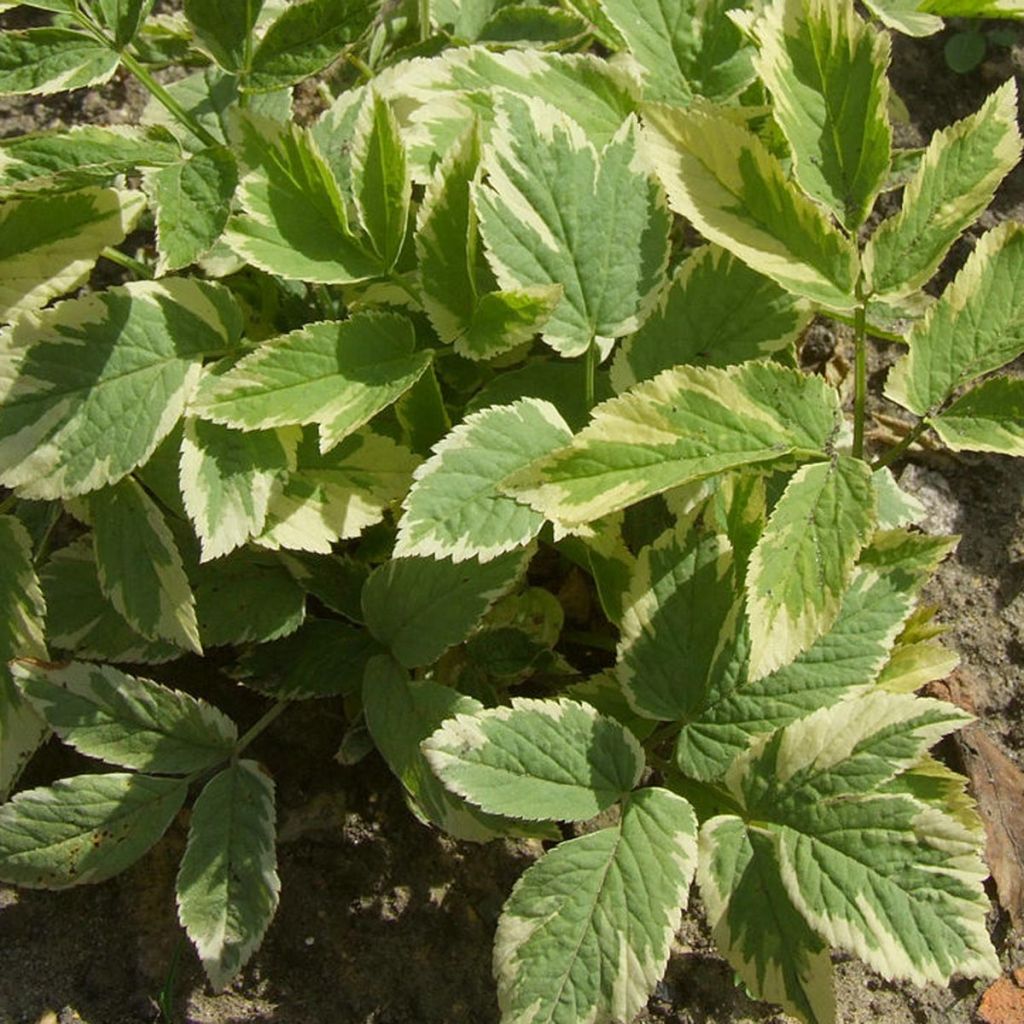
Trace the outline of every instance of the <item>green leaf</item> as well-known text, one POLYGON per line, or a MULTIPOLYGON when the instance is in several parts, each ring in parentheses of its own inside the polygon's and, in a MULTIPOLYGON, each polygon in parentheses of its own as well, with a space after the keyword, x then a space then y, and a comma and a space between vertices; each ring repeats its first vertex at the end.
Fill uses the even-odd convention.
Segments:
POLYGON ((925 37, 941 31, 944 26, 942 19, 921 11, 919 0, 865 0, 865 5, 869 11, 888 27, 902 34, 917 37, 925 37))
POLYGON ((241 179, 236 196, 244 213, 230 217, 224 238, 229 247, 241 257, 264 271, 290 279, 329 284, 361 281, 381 274, 385 268, 350 230, 343 196, 332 172, 309 133, 296 125, 281 125, 252 119, 241 122, 247 161, 251 169, 241 179))
POLYGON ((24 791, 0 807, 0 880, 29 888, 59 889, 85 883, 100 882, 119 873, 140 858, 160 838, 182 806, 187 793, 187 781, 121 773, 100 775, 88 774, 59 780, 51 786, 24 791))
POLYGON ((617 824, 557 845, 521 876, 503 910, 495 938, 495 969, 504 1021, 538 1024, 577 1024, 581 1021, 630 1020, 642 1009, 664 971, 696 864, 696 819, 687 801, 664 789, 648 788, 631 795, 617 824))
POLYGON ((791 147, 795 177, 806 193, 826 206, 850 232, 855 232, 866 219, 885 180, 890 164, 891 130, 887 114, 890 48, 888 35, 867 25, 856 13, 852 0, 774 0, 754 27, 761 46, 754 65, 773 97, 773 115, 791 147))
POLYGON ((809 307, 717 245, 702 246, 679 266, 667 287, 660 292, 657 306, 636 333, 627 338, 616 352, 611 373, 613 386, 618 393, 671 367, 682 364, 730 366, 792 346, 812 318, 809 307))
POLYGON ((133 478, 127 477, 115 485, 90 495, 89 506, 94 525, 94 545, 101 589, 114 607, 131 626, 148 639, 166 641, 201 655, 194 599, 175 540, 157 504, 133 478))
POLYGON ((351 168, 354 202, 360 223, 381 261, 383 272, 391 271, 404 246, 411 194, 411 185, 404 148, 397 121, 388 103, 371 90, 359 113, 352 142, 351 168))
POLYGON ((186 509, 202 545, 201 560, 208 561, 228 553, 263 531, 274 481, 293 466, 300 432, 293 428, 243 432, 206 421, 187 417, 181 446, 180 487, 186 509))
POLYGON ((933 135, 920 167, 907 185, 899 213, 884 221, 869 241, 864 253, 865 271, 874 293, 893 299, 912 294, 932 277, 952 244, 989 204, 999 184, 1021 157, 1021 139, 1017 123, 1017 88, 1012 78, 990 96, 978 112, 933 135))
POLYGON ((62 740, 84 754, 117 766, 159 774, 185 774, 209 768, 229 758, 237 738, 235 724, 217 709, 206 702, 146 679, 133 677, 108 666, 74 663, 62 668, 51 668, 24 661, 13 664, 12 672, 26 698, 62 740))
POLYGON ((103 23, 113 31, 115 45, 120 50, 133 40, 152 9, 154 0, 92 0, 92 5, 98 8, 103 23))
POLYGON ((200 46, 209 53, 224 70, 230 73, 237 73, 245 70, 247 44, 263 5, 263 0, 219 0, 215 4, 205 0, 184 0, 184 12, 200 46))
MULTIPOLYGON (((201 126, 220 143, 235 145, 244 135, 244 125, 252 122, 239 116, 241 97, 238 78, 213 65, 164 86, 174 100, 201 126)), ((261 118, 272 135, 275 129, 267 127, 268 122, 281 131, 284 124, 293 118, 291 90, 281 89, 270 93, 249 96, 246 117, 259 122, 261 118)), ((142 123, 161 126, 181 141, 181 147, 191 152, 204 151, 209 145, 209 140, 195 135, 153 96, 142 113, 142 123)))
POLYGON ((379 751, 403 786, 416 813, 454 837, 466 841, 484 842, 498 836, 534 831, 531 827, 482 812, 446 789, 432 771, 419 747, 444 721, 457 713, 471 713, 482 709, 480 702, 451 688, 429 680, 411 681, 407 673, 390 657, 376 657, 368 664, 363 687, 363 703, 367 726, 379 751))
POLYGON ((370 571, 366 565, 347 557, 297 553, 288 553, 282 556, 282 561, 300 586, 318 599, 326 607, 353 622, 362 624, 361 592, 370 571))
POLYGON ((45 95, 104 83, 116 72, 120 58, 116 51, 84 33, 64 28, 36 28, 0 33, 0 95, 31 94, 45 95))
POLYGON ((911 350, 892 367, 885 386, 885 396, 919 415, 932 414, 960 387, 1024 354, 1024 304, 1019 295, 1019 282, 1024 269, 1024 226, 1008 221, 984 235, 952 283, 911 332, 908 342, 911 350))
POLYGON ((42 308, 53 298, 71 291, 84 283, 104 248, 118 245, 133 227, 145 205, 140 193, 113 189, 89 188, 75 192, 31 197, 5 202, 0 210, 0 322, 14 321, 24 314, 42 308))
POLYGON ((293 633, 302 623, 305 613, 305 595, 281 561, 272 553, 240 549, 216 561, 197 566, 193 578, 200 635, 204 648, 247 642, 265 642, 293 633))
POLYGON ((202 790, 191 813, 188 843, 180 866, 176 886, 179 919, 195 946, 214 990, 221 991, 246 963, 260 943, 277 907, 280 884, 276 867, 274 784, 256 762, 243 759, 215 776, 202 790))
POLYGON ((260 546, 276 550, 282 548, 328 554, 336 541, 358 537, 366 528, 380 521, 387 510, 407 492, 418 460, 408 450, 369 430, 363 430, 348 437, 325 455, 318 451, 314 432, 307 431, 298 452, 296 465, 283 481, 279 480, 271 492, 265 529, 256 540, 260 546))
POLYGON ((726 779, 730 789, 771 838, 783 886, 801 915, 824 941, 854 954, 888 977, 947 985, 952 974, 995 978, 1000 970, 984 921, 990 905, 981 884, 988 873, 980 857, 982 839, 949 816, 909 796, 871 792, 901 771, 914 766, 932 743, 968 720, 965 714, 947 703, 874 691, 794 722, 736 760, 726 779))
POLYGON ((542 339, 564 356, 580 355, 594 342, 604 356, 610 351, 614 339, 637 328, 663 281, 668 257, 670 219, 660 188, 639 163, 636 124, 631 118, 600 152, 577 124, 549 105, 506 96, 501 102, 487 163, 488 185, 471 187, 489 263, 501 288, 509 290, 561 284, 564 295, 543 328, 542 339))
POLYGON ((209 251, 220 237, 227 223, 232 199, 238 182, 238 171, 233 155, 226 147, 211 147, 182 160, 149 173, 144 178, 144 184, 155 212, 157 225, 158 275, 187 267, 209 251))
POLYGON ((79 495, 117 481, 145 462, 176 423, 200 376, 202 355, 233 346, 241 331, 241 315, 229 292, 216 285, 188 279, 170 279, 160 282, 137 282, 59 304, 0 333, 0 466, 0 482, 31 498, 52 498, 79 495))
POLYGON ((676 367, 595 408, 591 422, 568 445, 506 481, 505 490, 561 524, 576 527, 668 489, 742 466, 775 463, 791 455, 800 458, 816 458, 838 429, 840 415, 836 393, 821 380, 768 363, 748 363, 728 369, 676 367))
POLYGON ((0 801, 5 800, 28 760, 47 734, 45 724, 15 688, 4 666, 13 658, 21 656, 45 659, 47 654, 44 638, 45 601, 34 566, 31 536, 20 521, 12 516, 0 516, 0 801))
POLYGON ((480 32, 479 38, 482 42, 554 48, 559 45, 576 41, 586 33, 586 25, 568 12, 552 7, 537 6, 529 2, 506 4, 491 17, 480 32))
POLYGON ((539 533, 544 521, 542 515, 502 494, 497 486, 505 477, 570 441, 572 434, 553 405, 530 398, 508 406, 495 406, 469 416, 433 448, 434 454, 415 472, 415 482, 404 502, 395 554, 452 557, 456 562, 475 557, 483 561, 525 545, 539 533))
POLYGON ((458 563, 430 558, 394 558, 376 569, 363 587, 362 604, 366 625, 374 636, 389 649, 399 663, 408 668, 430 664, 450 647, 463 641, 473 630, 491 605, 511 587, 523 570, 532 551, 513 551, 483 564, 474 560, 458 563))
POLYGON ((147 639, 131 627, 113 607, 101 590, 92 539, 87 536, 55 553, 40 573, 47 611, 47 636, 52 646, 69 651, 79 658, 118 662, 151 663, 165 662, 181 656, 182 649, 165 641, 147 639))
POLYGON ((687 522, 641 551, 624 602, 616 675, 633 709, 646 717, 674 721, 689 716, 702 693, 702 685, 723 642, 736 627, 737 613, 736 582, 731 548, 725 537, 696 530, 687 522))
POLYGON ((307 619, 299 629, 290 636, 251 648, 244 653, 231 674, 253 688, 282 700, 315 698, 342 695, 349 696, 359 691, 366 665, 371 658, 380 653, 380 647, 366 631, 332 619, 307 619))
POLYGON ((958 74, 965 74, 973 70, 980 65, 985 58, 987 50, 987 42, 984 34, 975 30, 959 31, 948 38, 943 49, 943 55, 948 68, 958 74))
POLYGON ((178 160, 179 150, 172 137, 161 129, 126 126, 108 126, 78 125, 65 132, 46 132, 16 136, 0 141, 0 198, 15 197, 24 193, 73 191, 89 185, 109 184, 118 175, 140 166, 160 166, 178 160))
POLYGON ((198 417, 244 430, 264 429, 295 424, 321 424, 321 449, 327 451, 395 401, 419 378, 431 360, 430 351, 414 352, 415 339, 412 323, 400 314, 368 312, 355 314, 348 321, 315 323, 264 344, 225 373, 206 377, 192 403, 192 410, 198 417))
POLYGON ((682 3, 677 0, 601 0, 602 6, 639 64, 644 83, 644 99, 686 106, 697 95, 724 102, 740 93, 755 77, 751 61, 752 49, 746 45, 739 30, 727 16, 727 10, 744 6, 736 0, 714 0, 702 3, 692 0, 682 3))
POLYGON ((751 648, 750 673, 754 680, 792 661, 829 628, 835 620, 861 548, 867 542, 876 525, 871 470, 863 461, 840 455, 829 461, 802 467, 789 481, 752 553, 746 581, 751 648))
POLYGON ((723 814, 704 823, 700 832, 697 877, 715 942, 743 981, 752 996, 777 1005, 807 1024, 834 1024, 836 1017, 833 971, 828 949, 792 904, 780 879, 770 839, 737 817, 723 814))
POLYGON ((966 450, 995 452, 1019 456, 1024 455, 1024 379, 993 378, 982 383, 965 394, 930 423, 946 445, 954 451, 966 450))
POLYGON ((0 675, 0 802, 5 801, 31 758, 47 736, 48 730, 46 724, 17 689, 5 669, 0 675))
POLYGON ((722 776, 734 758, 748 747, 752 739, 869 688, 880 678, 891 648, 913 605, 913 588, 906 572, 896 568, 885 572, 857 568, 833 625, 794 661, 753 682, 748 674, 749 642, 745 628, 737 631, 735 642, 726 646, 706 679, 689 683, 701 692, 690 700, 691 708, 677 740, 676 763, 689 777, 709 781, 722 776))
POLYGON ((666 188, 671 208, 689 220, 707 239, 726 248, 758 272, 770 277, 788 291, 837 310, 851 310, 856 304, 854 289, 858 274, 858 260, 854 244, 831 225, 822 210, 791 181, 779 162, 758 138, 739 125, 727 113, 696 105, 687 110, 652 105, 645 110, 646 137, 653 164, 666 188))
POLYGON ((248 90, 260 92, 287 87, 323 70, 339 57, 346 45, 354 41, 368 24, 374 12, 373 7, 359 0, 306 0, 306 2, 289 4, 271 24, 253 53, 251 71, 244 84, 248 90))
POLYGON ((623 798, 638 784, 645 765, 643 752, 636 738, 616 720, 601 715, 592 707, 566 699, 546 700, 513 697, 511 707, 488 708, 451 718, 423 743, 423 751, 431 767, 449 789, 489 812, 532 820, 587 820, 623 798))

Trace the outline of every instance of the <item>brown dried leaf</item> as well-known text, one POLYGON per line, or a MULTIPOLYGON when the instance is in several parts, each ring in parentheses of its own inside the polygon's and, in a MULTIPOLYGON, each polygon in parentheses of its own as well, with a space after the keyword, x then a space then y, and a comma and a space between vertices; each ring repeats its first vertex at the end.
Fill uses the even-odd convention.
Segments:
MULTIPOLYGON (((954 738, 986 831, 986 859, 998 892, 999 903, 1006 910, 1015 929, 1024 928, 1024 773, 976 721, 968 725, 954 738)), ((930 684, 928 692, 932 695, 952 702, 975 714, 975 701, 970 677, 962 672, 956 672, 942 682, 930 684)), ((1018 1024, 1024 1020, 1023 1012, 1013 1019, 1018 1024)))

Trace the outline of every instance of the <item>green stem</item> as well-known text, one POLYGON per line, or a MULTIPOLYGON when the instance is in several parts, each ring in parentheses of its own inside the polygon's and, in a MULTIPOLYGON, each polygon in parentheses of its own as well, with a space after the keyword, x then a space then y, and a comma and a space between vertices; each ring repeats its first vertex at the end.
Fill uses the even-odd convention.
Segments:
POLYGON ((157 1002, 164 1024, 174 1024, 174 1012, 173 1005, 178 966, 185 941, 185 935, 181 933, 172 955, 170 965, 163 985, 157 998, 157 1002))
POLYGON ((126 68, 134 74, 148 91, 187 129, 207 146, 220 146, 219 140, 200 124, 193 115, 186 110, 165 87, 161 85, 139 61, 128 52, 122 52, 121 59, 126 68))
POLYGON ((595 404, 595 382, 598 357, 598 349, 596 341, 592 340, 586 352, 584 367, 584 394, 586 410, 591 410, 595 404))
POLYGON ((867 363, 866 338, 867 298, 862 291, 862 282, 858 281, 857 294, 860 303, 855 312, 855 361, 854 430, 852 454, 856 458, 863 458, 867 392, 867 363))
POLYGON ((876 470, 889 465, 901 456, 919 437, 923 435, 930 426, 930 421, 926 417, 921 419, 917 425, 909 431, 903 439, 880 457, 872 465, 872 469, 876 470))
POLYGON ((430 0, 418 0, 417 9, 417 13, 419 32, 419 37, 421 42, 426 41, 430 36, 430 0))
POLYGON ((251 743, 269 727, 291 703, 288 699, 278 701, 259 718, 255 724, 243 734, 235 744, 233 753, 235 757, 239 756, 251 743))
POLYGON ((130 271, 140 278, 147 279, 153 279, 154 275, 152 269, 140 261, 121 252, 115 248, 108 246, 103 249, 101 255, 108 260, 130 271))

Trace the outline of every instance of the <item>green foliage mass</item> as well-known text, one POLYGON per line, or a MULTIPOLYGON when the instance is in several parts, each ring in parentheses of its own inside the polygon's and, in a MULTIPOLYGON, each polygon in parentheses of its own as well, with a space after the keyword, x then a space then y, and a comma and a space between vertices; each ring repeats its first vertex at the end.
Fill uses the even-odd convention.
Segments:
POLYGON ((849 0, 685 0, 186 1, 182 13, 155 21, 145 0, 38 0, 53 24, 0 32, 0 93, 43 95, 105 82, 121 67, 153 94, 139 126, 83 126, 0 141, 0 725, 0 881, 55 888, 106 879, 143 856, 190 801, 189 835, 176 885, 179 916, 215 989, 224 988, 255 952, 278 906, 274 781, 250 745, 293 700, 332 698, 387 762, 419 819, 464 841, 523 836, 560 840, 560 823, 599 821, 545 851, 514 887, 497 927, 494 964, 503 1024, 629 1021, 662 975, 695 878, 717 944, 749 991, 807 1024, 835 1021, 830 949, 854 954, 887 977, 942 984, 999 970, 986 926, 981 824, 956 785, 920 787, 932 745, 966 720, 958 709, 914 692, 955 665, 917 596, 953 542, 914 529, 919 510, 886 468, 927 431, 953 449, 1024 455, 1024 386, 997 372, 1024 352, 1024 226, 1008 222, 987 233, 937 300, 921 291, 1022 155, 1012 81, 914 155, 892 144, 889 30, 928 35, 948 16, 1021 16, 1020 4, 869 0, 869 22, 849 0), (886 453, 866 450, 867 349, 882 310, 916 311, 884 390, 912 419, 905 439, 886 453), (207 700, 136 673, 210 652, 268 708, 247 733, 207 700), (854 323, 853 417, 833 384, 797 369, 796 347, 814 315, 854 323), (18 791, 22 769, 49 733, 109 768, 18 791), (588 658, 569 639, 557 591, 570 566, 595 588, 588 658), (323 111, 313 117, 293 110, 293 86, 316 75, 323 111), (873 224, 877 196, 902 185, 898 210, 873 224), (91 271, 104 260, 120 267, 123 283, 100 289, 91 271), (152 68, 185 63, 189 74, 164 87, 152 68))

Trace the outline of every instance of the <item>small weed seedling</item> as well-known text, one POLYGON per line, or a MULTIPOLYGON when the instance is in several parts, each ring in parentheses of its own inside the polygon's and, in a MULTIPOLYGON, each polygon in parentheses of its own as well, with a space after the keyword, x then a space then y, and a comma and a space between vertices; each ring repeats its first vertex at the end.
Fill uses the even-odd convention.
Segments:
MULTIPOLYGON (((143 856, 190 800, 189 839, 177 878, 178 915, 216 990, 226 986, 258 947, 278 905, 274 783, 249 746, 294 700, 342 698, 354 737, 367 731, 420 818, 460 839, 561 838, 560 822, 605 822, 547 850, 516 884, 497 925, 494 966, 504 1023, 629 1021, 661 978, 694 878, 718 946, 749 991, 808 1024, 835 1021, 830 949, 853 953, 886 977, 942 984, 999 971, 986 926, 982 828, 960 778, 928 753, 968 716, 914 692, 955 665, 918 593, 955 541, 914 530, 919 511, 887 467, 927 432, 951 449, 1024 454, 1024 379, 994 373, 1024 352, 1024 226, 1006 222, 987 233, 938 299, 922 290, 1022 154, 1012 81, 914 155, 892 150, 887 36, 842 0, 775 0, 762 4, 668 0, 567 0, 563 3, 185 0, 182 14, 152 16, 152 0, 36 0, 38 26, 0 33, 0 92, 43 95, 133 75, 153 96, 139 124, 23 135, 0 144, 0 652, 0 795, 10 795, 26 762, 48 733, 111 767, 14 793, 0 808, 0 880, 55 889, 109 878, 143 856), (270 708, 244 733, 209 701, 119 669, 211 651, 270 708), (814 314, 852 325, 855 355, 849 416, 837 387, 799 370, 794 348, 814 314), (884 387, 909 420, 904 440, 872 461, 865 449, 870 338, 906 344, 884 387), (591 578, 601 606, 588 635, 616 637, 615 657, 577 657, 553 592, 569 566, 591 578), (294 116, 292 87, 314 75, 326 109, 314 119, 294 116), (880 192, 902 187, 902 206, 882 222, 869 220, 880 192), (91 273, 111 260, 125 282, 102 289, 91 273)), ((867 3, 889 26, 922 33, 964 4, 867 3)), ((1008 6, 969 4, 972 17, 1008 6)))

